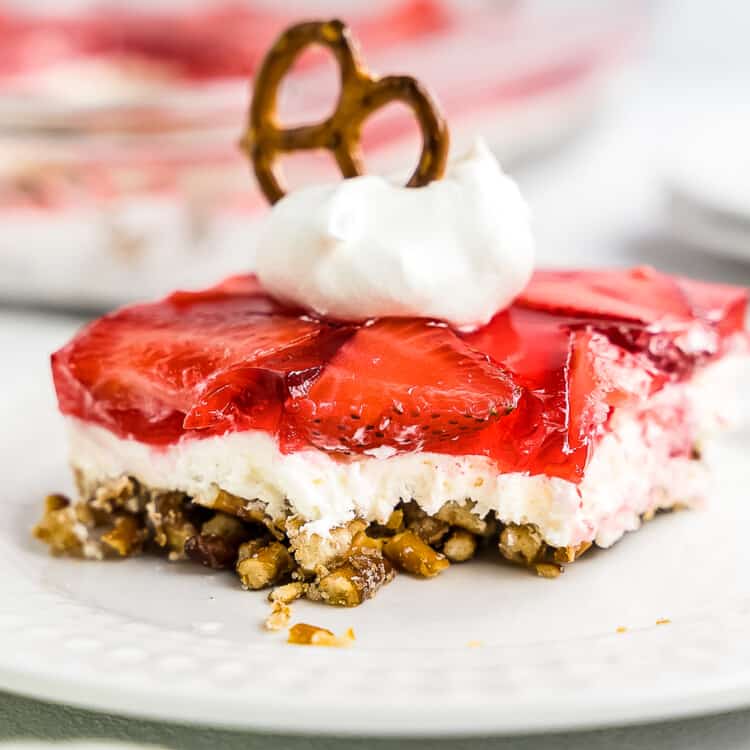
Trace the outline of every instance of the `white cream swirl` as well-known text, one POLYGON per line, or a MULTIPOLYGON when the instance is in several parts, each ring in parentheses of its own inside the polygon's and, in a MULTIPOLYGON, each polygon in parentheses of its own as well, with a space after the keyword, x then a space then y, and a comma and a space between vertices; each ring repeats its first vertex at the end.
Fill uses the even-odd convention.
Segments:
POLYGON ((515 182, 505 174, 484 141, 478 139, 465 157, 450 164, 444 178, 420 188, 405 188, 379 176, 362 176, 337 183, 304 188, 288 194, 274 206, 261 231, 257 253, 257 271, 262 284, 274 296, 328 317, 356 322, 389 315, 442 319, 460 330, 472 330, 488 322, 499 311, 507 307, 526 285, 533 269, 534 249, 529 210, 515 182))

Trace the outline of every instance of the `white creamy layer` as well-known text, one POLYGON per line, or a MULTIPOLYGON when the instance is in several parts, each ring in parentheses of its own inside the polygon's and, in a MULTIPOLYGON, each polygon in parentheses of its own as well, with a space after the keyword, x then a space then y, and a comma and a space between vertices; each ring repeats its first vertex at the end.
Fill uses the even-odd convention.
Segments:
POLYGON ((315 449, 283 455, 272 437, 261 431, 251 431, 203 439, 191 439, 162 450, 117 437, 103 428, 68 418, 72 465, 94 482, 127 474, 152 487, 179 490, 210 504, 219 488, 243 498, 265 501, 270 516, 279 517, 290 511, 307 521, 309 531, 323 534, 354 516, 384 522, 400 499, 413 499, 429 513, 435 513, 446 501, 472 498, 480 515, 494 510, 503 522, 536 524, 550 544, 561 547, 591 540, 606 547, 640 524, 640 516, 650 509, 680 504, 699 505, 707 492, 707 471, 702 461, 670 457, 674 431, 647 414, 664 415, 678 408, 685 417, 676 430, 700 442, 724 425, 736 409, 733 393, 740 367, 747 367, 747 357, 731 356, 707 368, 688 384, 668 386, 648 402, 649 411, 641 415, 625 410, 613 417, 612 429, 599 443, 580 486, 558 478, 514 473, 499 474, 492 461, 482 456, 456 457, 432 453, 414 453, 383 458, 367 457, 343 462, 315 449))
POLYGON ((529 210, 515 182, 505 174, 485 143, 479 139, 467 155, 449 165, 445 177, 420 188, 407 188, 376 175, 361 176, 333 184, 311 186, 294 191, 276 203, 261 229, 257 249, 257 272, 264 287, 273 295, 328 317, 360 321, 378 317, 403 316, 442 319, 460 329, 472 329, 488 322, 496 312, 507 307, 526 285, 533 269, 534 249, 529 210))

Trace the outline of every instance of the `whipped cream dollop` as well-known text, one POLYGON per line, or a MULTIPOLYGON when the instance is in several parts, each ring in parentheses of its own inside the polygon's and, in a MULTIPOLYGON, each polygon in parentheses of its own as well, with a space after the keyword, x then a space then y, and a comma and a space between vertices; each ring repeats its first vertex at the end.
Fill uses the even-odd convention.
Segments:
POLYGON ((526 285, 533 271, 534 247, 528 208, 515 182, 505 173, 485 143, 478 139, 464 157, 449 164, 444 178, 419 188, 407 188, 381 176, 367 175, 332 184, 307 187, 288 194, 275 204, 260 233, 257 252, 257 273, 266 290, 278 298, 332 318, 355 321, 387 316, 425 317, 443 320, 461 330, 472 330, 488 322, 499 311, 507 307, 526 285))

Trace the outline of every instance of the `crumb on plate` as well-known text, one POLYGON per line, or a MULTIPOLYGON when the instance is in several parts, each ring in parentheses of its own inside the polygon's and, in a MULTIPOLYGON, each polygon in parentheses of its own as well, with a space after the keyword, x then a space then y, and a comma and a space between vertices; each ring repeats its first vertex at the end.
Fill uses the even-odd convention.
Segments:
POLYGON ((330 647, 349 647, 355 642, 355 635, 352 628, 348 629, 342 637, 335 636, 333 632, 327 629, 304 623, 297 623, 290 628, 289 632, 288 643, 299 645, 306 645, 330 647))
POLYGON ((281 601, 273 601, 271 611, 267 617, 264 624, 266 630, 273 631, 278 631, 287 626, 291 618, 291 607, 287 604, 281 601))

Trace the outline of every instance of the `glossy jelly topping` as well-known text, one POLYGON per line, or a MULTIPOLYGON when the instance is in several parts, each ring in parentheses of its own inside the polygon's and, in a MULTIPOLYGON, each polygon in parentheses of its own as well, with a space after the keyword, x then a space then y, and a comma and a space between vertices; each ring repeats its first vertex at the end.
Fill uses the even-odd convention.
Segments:
POLYGON ((158 446, 240 430, 259 429, 275 435, 285 453, 314 447, 345 459, 357 455, 387 456, 406 451, 488 455, 505 471, 529 471, 580 481, 590 452, 614 407, 638 403, 669 382, 689 376, 695 367, 722 354, 730 336, 743 330, 746 292, 734 287, 696 282, 641 268, 633 270, 538 272, 515 303, 477 331, 464 335, 439 322, 409 318, 382 318, 359 325, 318 320, 277 303, 266 294, 253 276, 234 277, 203 292, 178 292, 157 303, 129 306, 91 323, 51 359, 61 412, 106 427, 117 435, 158 446))

